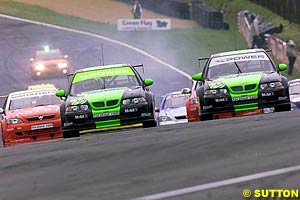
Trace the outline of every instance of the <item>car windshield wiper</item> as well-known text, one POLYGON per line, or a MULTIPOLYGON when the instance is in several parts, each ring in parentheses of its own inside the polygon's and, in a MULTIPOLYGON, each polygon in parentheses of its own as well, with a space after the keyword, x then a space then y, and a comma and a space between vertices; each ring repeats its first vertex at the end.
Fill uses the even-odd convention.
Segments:
POLYGON ((240 68, 236 62, 234 62, 234 63, 237 68, 239 73, 243 73, 242 72, 240 68))

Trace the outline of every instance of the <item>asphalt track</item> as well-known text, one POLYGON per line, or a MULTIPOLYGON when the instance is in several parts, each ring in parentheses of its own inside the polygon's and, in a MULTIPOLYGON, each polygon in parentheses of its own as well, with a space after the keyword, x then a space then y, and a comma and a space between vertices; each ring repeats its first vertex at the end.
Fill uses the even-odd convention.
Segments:
MULTIPOLYGON (((0 148, 0 199, 45 200, 101 199, 108 200, 131 199, 203 184, 299 165, 300 161, 299 157, 300 149, 299 122, 300 112, 295 111, 202 122, 167 126, 148 129, 139 128, 105 133, 97 133, 84 135, 79 139, 65 140, 19 145, 9 148, 0 148)), ((5 74, 1 79, 1 92, 13 91, 24 88, 24 83, 29 83, 28 59, 40 43, 47 39, 56 45, 61 44, 60 48, 70 55, 75 66, 88 65, 84 61, 90 57, 89 64, 98 63, 97 59, 87 53, 86 58, 80 52, 86 45, 96 45, 93 39, 71 33, 63 33, 59 31, 11 21, 4 21, 0 19, 0 28, 8 34, 1 34, 1 65, 5 68, 0 72, 5 74), (16 32, 2 26, 14 28, 23 30, 16 32), (74 43, 75 38, 80 42, 74 43)), ((166 199, 200 199, 224 200, 244 199, 241 194, 244 189, 282 188, 299 189, 300 172, 295 172, 234 184, 173 197, 166 199)), ((117 53, 118 57, 111 55, 106 51, 108 62, 119 61, 121 55, 128 62, 135 60, 142 62, 148 66, 163 67, 153 61, 136 54, 131 55, 130 51, 103 41, 106 46, 112 48, 110 52, 117 53)), ((165 77, 155 76, 155 69, 150 68, 146 71, 158 82, 165 86, 165 77)), ((156 92, 163 92, 173 87, 162 89, 156 85, 156 92)), ((53 80, 63 85, 65 78, 53 80)))

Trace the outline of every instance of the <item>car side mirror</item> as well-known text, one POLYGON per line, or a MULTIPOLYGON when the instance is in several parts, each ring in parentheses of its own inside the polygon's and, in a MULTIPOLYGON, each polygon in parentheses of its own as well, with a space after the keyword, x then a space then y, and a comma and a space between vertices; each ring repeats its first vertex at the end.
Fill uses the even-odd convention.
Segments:
POLYGON ((285 64, 279 64, 278 67, 279 71, 283 71, 287 69, 289 67, 285 64))
POLYGON ((2 108, 0 108, 0 114, 5 114, 5 110, 2 108))
POLYGON ((198 73, 193 75, 192 74, 192 79, 195 81, 201 81, 202 79, 202 73, 198 73))
POLYGON ((158 113, 160 112, 160 109, 157 107, 155 107, 155 112, 158 113))
POLYGON ((61 98, 62 99, 66 97, 66 91, 62 89, 61 89, 56 92, 56 96, 61 98))
POLYGON ((151 79, 144 79, 144 81, 143 81, 145 86, 150 86, 155 82, 151 79))
POLYGON ((34 61, 34 58, 31 58, 29 59, 31 63, 32 62, 34 61))

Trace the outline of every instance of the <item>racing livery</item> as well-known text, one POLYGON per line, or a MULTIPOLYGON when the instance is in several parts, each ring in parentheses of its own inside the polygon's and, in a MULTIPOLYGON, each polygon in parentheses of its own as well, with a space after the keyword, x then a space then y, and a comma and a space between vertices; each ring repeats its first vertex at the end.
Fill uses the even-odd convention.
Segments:
POLYGON ((4 114, 4 118, 1 122, 2 140, 4 146, 10 146, 16 144, 60 138, 62 137, 60 114, 59 105, 60 107, 60 99, 54 95, 58 89, 52 88, 46 88, 42 89, 28 90, 11 93, 8 95, 3 108, 1 108, 1 114, 4 114))
POLYGON ((65 75, 69 72, 70 68, 69 64, 68 57, 67 55, 63 55, 60 49, 50 49, 50 47, 45 45, 44 50, 37 50, 34 57, 30 59, 31 63, 30 70, 31 68, 31 75, 33 79, 37 79, 39 77, 43 77, 51 75, 65 75))
POLYGON ((166 94, 163 98, 160 107, 160 111, 158 115, 158 119, 159 125, 166 125, 179 123, 183 123, 187 122, 187 114, 185 105, 185 101, 187 100, 190 95, 190 91, 191 92, 189 88, 185 88, 181 91, 179 91, 166 94))
POLYGON ((250 49, 246 50, 233 51, 212 55, 208 58, 202 73, 196 74, 192 76, 193 80, 198 81, 198 87, 196 90, 200 105, 200 120, 206 120, 213 119, 226 113, 231 116, 235 116, 241 114, 255 114, 263 112, 282 111, 286 111, 291 110, 291 106, 290 102, 288 84, 287 78, 281 75, 280 71, 287 69, 287 65, 283 64, 279 64, 277 69, 269 56, 264 49, 250 49))
POLYGON ((151 127, 156 126, 156 121, 154 117, 154 111, 155 105, 153 93, 149 92, 148 86, 153 84, 152 79, 142 79, 140 75, 133 66, 126 64, 117 64, 113 65, 109 65, 86 68, 75 72, 68 91, 60 90, 57 92, 57 96, 65 98, 65 102, 61 106, 61 118, 63 125, 63 136, 66 138, 79 136, 79 131, 86 130, 136 124, 143 123, 143 127, 151 127))
POLYGON ((188 122, 195 122, 200 120, 199 115, 199 101, 196 92, 197 87, 198 89, 198 82, 196 81, 194 81, 191 92, 190 96, 188 98, 185 103, 186 104, 186 108, 187 118, 188 122))
POLYGON ((291 110, 300 110, 300 79, 294 79, 296 80, 291 80, 288 82, 289 86, 289 91, 291 103, 291 110))

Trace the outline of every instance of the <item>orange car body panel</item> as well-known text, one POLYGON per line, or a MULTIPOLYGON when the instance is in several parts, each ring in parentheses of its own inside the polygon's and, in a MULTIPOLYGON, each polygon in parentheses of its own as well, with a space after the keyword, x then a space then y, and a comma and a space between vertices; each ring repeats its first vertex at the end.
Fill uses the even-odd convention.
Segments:
POLYGON ((5 118, 1 121, 1 125, 3 137, 5 141, 5 146, 10 146, 16 144, 54 139, 58 138, 62 138, 61 122, 60 117, 60 112, 59 105, 48 105, 44 106, 40 106, 36 107, 13 110, 7 110, 5 118), (8 125, 6 119, 11 118, 17 118, 21 119, 25 123, 13 124, 8 125))
POLYGON ((195 90, 192 90, 192 92, 190 96, 186 101, 186 105, 187 113, 188 122, 195 122, 200 120, 199 113, 199 109, 200 107, 198 98, 195 90))

